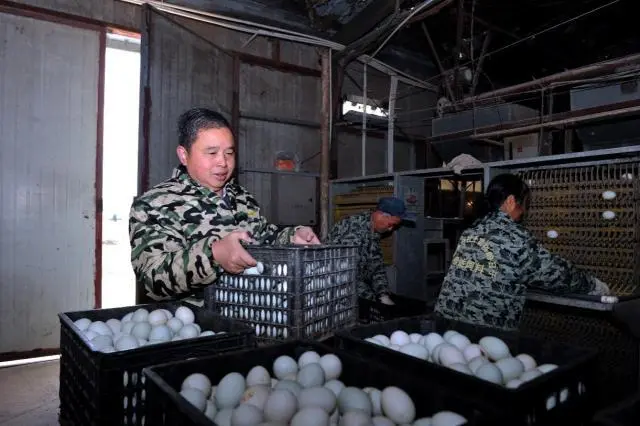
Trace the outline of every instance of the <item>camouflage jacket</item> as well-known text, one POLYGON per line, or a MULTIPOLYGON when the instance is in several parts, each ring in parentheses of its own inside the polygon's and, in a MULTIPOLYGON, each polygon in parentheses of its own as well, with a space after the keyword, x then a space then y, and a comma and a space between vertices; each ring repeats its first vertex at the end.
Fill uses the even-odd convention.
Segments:
POLYGON ((327 238, 329 244, 358 245, 358 271, 357 275, 359 296, 372 299, 384 293, 388 293, 388 282, 383 261, 383 256, 380 244, 381 235, 372 229, 371 212, 365 212, 345 218, 334 225, 327 238))
POLYGON ((566 293, 585 294, 593 290, 595 284, 592 278, 576 268, 569 262, 545 249, 537 241, 523 226, 515 222, 502 211, 488 215, 463 232, 454 254, 451 265, 445 278, 434 311, 443 317, 496 328, 509 329, 517 329, 523 312, 527 288, 537 288, 558 294, 566 293))
POLYGON ((149 297, 155 300, 164 300, 188 296, 198 290, 215 282, 220 271, 219 265, 213 260, 211 246, 213 242, 222 238, 234 230, 249 231, 260 244, 289 243, 296 229, 291 227, 280 230, 261 216, 257 201, 247 190, 232 180, 227 183, 221 197, 193 180, 182 165, 175 169, 171 178, 155 186, 134 200, 130 212, 129 227, 132 264, 138 286, 143 286, 149 297))

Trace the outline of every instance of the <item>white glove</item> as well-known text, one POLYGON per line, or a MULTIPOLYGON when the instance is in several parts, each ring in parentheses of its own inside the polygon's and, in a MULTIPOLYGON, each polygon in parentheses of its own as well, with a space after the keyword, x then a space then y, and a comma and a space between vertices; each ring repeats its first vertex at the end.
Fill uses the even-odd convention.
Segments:
POLYGON ((379 299, 382 304, 389 305, 395 305, 395 303, 391 300, 389 296, 385 294, 380 296, 379 299))
POLYGON ((459 174, 462 169, 474 166, 478 166, 482 164, 479 160, 468 154, 463 153, 457 156, 448 163, 446 167, 453 169, 454 173, 459 174))
POLYGON ((608 295, 610 294, 610 290, 608 286, 597 278, 593 278, 595 285, 594 289, 588 294, 591 295, 608 295))

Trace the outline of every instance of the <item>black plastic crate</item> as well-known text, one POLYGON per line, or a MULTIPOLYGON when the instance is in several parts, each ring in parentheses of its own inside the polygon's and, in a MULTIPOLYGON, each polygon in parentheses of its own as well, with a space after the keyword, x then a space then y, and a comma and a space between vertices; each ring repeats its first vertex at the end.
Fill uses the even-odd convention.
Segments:
POLYGON ((592 396, 595 390, 593 370, 598 356, 594 351, 534 339, 514 333, 509 333, 429 316, 421 316, 356 327, 338 332, 332 341, 336 347, 391 366, 397 366, 402 373, 427 380, 433 380, 474 401, 477 407, 497 413, 498 419, 511 425, 569 425, 582 424, 590 419, 594 412, 592 405, 592 396), (440 365, 409 356, 397 351, 363 340, 381 334, 388 336, 397 330, 424 335, 431 332, 442 334, 447 330, 454 330, 463 334, 475 343, 485 336, 494 336, 504 340, 513 355, 526 353, 534 357, 538 364, 550 363, 558 365, 556 369, 522 385, 515 389, 510 389, 440 365), (565 388, 569 391, 564 402, 560 403, 560 394, 565 388), (550 399, 556 403, 554 407, 547 409, 547 404, 550 399))
POLYGON ((205 306, 220 315, 247 323, 254 329, 259 341, 271 343, 282 341, 304 339, 317 340, 329 335, 337 329, 353 325, 357 322, 356 272, 357 262, 356 246, 247 246, 248 252, 265 267, 261 275, 221 275, 217 285, 209 287, 205 292, 205 306))
POLYGON ((594 426, 637 426, 640 422, 640 393, 638 393, 633 396, 597 413, 592 424, 594 426))
POLYGON ((59 313, 61 326, 60 357, 60 422, 64 425, 90 426, 99 425, 145 425, 143 415, 146 402, 142 369, 152 364, 184 359, 191 356, 206 355, 256 346, 253 331, 245 325, 219 316, 187 303, 158 303, 118 308, 59 313), (185 305, 195 313, 195 321, 204 330, 225 331, 224 334, 150 345, 126 351, 106 353, 91 350, 87 339, 73 323, 80 318, 87 318, 93 321, 106 321, 111 318, 119 318, 142 307, 148 310, 166 309, 174 313, 178 307, 185 305))
POLYGON ((520 326, 521 332, 541 340, 578 346, 597 350, 599 354, 595 370, 597 387, 594 403, 596 410, 603 409, 632 395, 639 390, 640 362, 640 342, 628 329, 625 325, 617 321, 612 313, 529 300, 526 304, 520 326))
POLYGON ((362 298, 358 298, 359 312, 359 322, 365 324, 376 322, 382 322, 404 317, 411 317, 426 314, 428 310, 426 302, 419 300, 394 294, 390 296, 395 305, 386 305, 378 301, 362 298))
POLYGON ((455 412, 465 417, 469 426, 496 426, 494 422, 471 404, 458 396, 456 391, 448 390, 429 381, 416 380, 409 377, 398 375, 396 370, 375 362, 362 363, 362 359, 347 352, 332 348, 320 343, 305 341, 292 341, 234 353, 157 365, 144 369, 143 374, 147 376, 146 387, 149 397, 146 416, 154 426, 214 426, 213 422, 207 418, 178 393, 184 379, 189 375, 196 372, 206 374, 214 386, 229 372, 238 372, 245 376, 255 365, 262 365, 273 375, 272 365, 277 357, 287 355, 297 359, 304 351, 312 350, 321 355, 332 353, 339 357, 342 363, 342 373, 339 379, 347 386, 365 387, 370 386, 381 390, 388 386, 397 386, 409 394, 413 400, 416 408, 416 418, 429 417, 439 411, 446 410, 455 412))

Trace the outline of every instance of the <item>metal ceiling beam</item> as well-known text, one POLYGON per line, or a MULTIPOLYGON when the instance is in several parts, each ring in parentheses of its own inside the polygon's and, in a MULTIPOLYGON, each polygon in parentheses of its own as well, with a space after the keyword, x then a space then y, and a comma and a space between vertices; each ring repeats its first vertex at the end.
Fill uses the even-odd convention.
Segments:
POLYGON ((395 11, 397 2, 400 7, 407 0, 371 0, 368 6, 350 20, 347 24, 343 25, 340 31, 334 36, 334 40, 342 44, 348 45, 352 43, 365 35, 373 29, 377 25, 395 11))

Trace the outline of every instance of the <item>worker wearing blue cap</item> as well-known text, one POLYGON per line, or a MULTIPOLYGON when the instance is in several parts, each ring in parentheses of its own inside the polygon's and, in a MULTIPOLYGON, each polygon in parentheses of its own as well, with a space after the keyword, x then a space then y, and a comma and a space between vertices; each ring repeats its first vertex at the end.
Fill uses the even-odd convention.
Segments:
POLYGON ((335 224, 329 233, 328 240, 329 244, 345 244, 358 246, 358 266, 357 270, 358 290, 358 296, 390 305, 394 304, 390 297, 388 281, 383 261, 383 256, 380 244, 381 236, 392 232, 400 226, 403 221, 415 222, 415 214, 408 212, 404 203, 401 199, 394 197, 386 197, 380 199, 375 210, 365 212, 347 217, 335 224))

